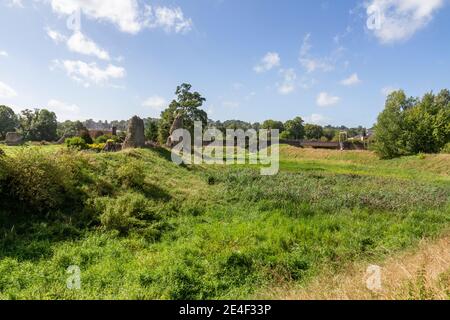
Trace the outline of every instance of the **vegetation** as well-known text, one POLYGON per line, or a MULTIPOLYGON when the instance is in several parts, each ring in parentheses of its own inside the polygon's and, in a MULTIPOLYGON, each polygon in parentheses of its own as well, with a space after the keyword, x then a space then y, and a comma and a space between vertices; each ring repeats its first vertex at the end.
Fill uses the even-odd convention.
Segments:
POLYGON ((55 113, 49 111, 45 109, 39 110, 40 109, 31 110, 27 109, 23 111, 19 117, 19 132, 23 135, 26 140, 35 141, 54 141, 58 138, 57 135, 57 121, 55 113))
POLYGON ((415 244, 422 238, 438 236, 450 226, 450 162, 447 155, 417 156, 385 161, 378 160, 371 152, 349 152, 306 150, 281 146, 281 171, 278 176, 262 177, 256 168, 237 166, 178 167, 169 160, 170 156, 165 149, 137 150, 114 153, 91 154, 44 146, 33 148, 5 148, 6 155, 0 157, 0 210, 0 298, 15 299, 31 298, 74 299, 84 298, 105 299, 174 299, 251 298, 270 287, 309 283, 326 270, 335 273, 358 261, 382 259, 415 244), (72 265, 80 266, 82 274, 82 290, 66 289, 67 268, 72 265))
POLYGON ((376 127, 376 149, 382 158, 392 158, 400 156, 422 153, 437 153, 445 149, 446 144, 450 142, 450 91, 446 90, 442 90, 437 96, 432 93, 425 94, 422 99, 414 98, 407 98, 403 91, 398 91, 394 92, 388 96, 385 109, 380 115, 376 127))
POLYGON ((6 106, 2 105, 0 105, 0 140, 5 138, 7 133, 10 132, 14 132, 18 124, 18 120, 16 115, 12 109, 6 106))
POLYGON ((201 121, 204 127, 207 125, 208 119, 206 112, 200 109, 200 108, 206 100, 199 92, 191 92, 192 85, 184 83, 180 86, 178 86, 175 93, 178 99, 172 101, 172 102, 166 110, 162 112, 159 128, 159 135, 158 139, 161 144, 165 144, 170 134, 171 127, 177 115, 181 115, 183 118, 183 122, 184 128, 188 130, 193 136, 194 128, 194 121, 201 121))

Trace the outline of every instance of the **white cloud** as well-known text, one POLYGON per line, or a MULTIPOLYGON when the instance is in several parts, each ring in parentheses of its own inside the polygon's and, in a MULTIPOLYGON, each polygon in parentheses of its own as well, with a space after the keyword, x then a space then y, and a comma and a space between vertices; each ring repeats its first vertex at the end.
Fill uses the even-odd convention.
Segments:
POLYGON ((17 96, 18 95, 16 91, 8 85, 0 81, 0 98, 13 98, 17 96))
POLYGON ((80 112, 80 108, 76 105, 75 104, 71 104, 55 99, 51 99, 47 104, 48 109, 56 114, 58 119, 63 121, 68 120, 73 120, 73 119, 78 117, 80 112))
POLYGON ((254 67, 254 71, 258 73, 262 73, 270 70, 276 67, 280 66, 281 60, 279 54, 275 52, 268 52, 261 60, 260 64, 254 67))
POLYGON ((375 23, 370 28, 381 43, 392 43, 398 41, 403 41, 409 39, 418 31, 422 29, 433 19, 433 15, 444 5, 444 0, 372 0, 367 3, 366 12, 369 19, 375 23))
POLYGON ((331 106, 337 104, 340 100, 340 98, 336 96, 333 96, 326 92, 321 92, 318 96, 316 102, 318 106, 322 107, 331 106))
POLYGON ((278 84, 278 92, 283 95, 286 95, 291 93, 295 90, 296 86, 297 75, 293 69, 288 69, 286 70, 281 70, 280 72, 283 76, 283 82, 280 84, 278 84))
POLYGON ((340 83, 345 86, 353 86, 358 84, 362 82, 359 78, 357 74, 358 73, 355 73, 353 74, 347 78, 341 81, 340 83))
POLYGON ((51 28, 46 28, 46 32, 49 38, 50 38, 56 43, 64 42, 68 39, 64 35, 55 30, 49 29, 51 28))
POLYGON ((0 57, 7 57, 10 55, 5 51, 0 51, 0 57))
POLYGON ((96 20, 109 22, 117 26, 121 31, 129 33, 135 34, 145 28, 162 28, 168 32, 184 33, 191 30, 193 23, 191 19, 185 17, 183 11, 178 7, 172 8, 164 6, 158 6, 153 8, 147 5, 141 5, 139 0, 48 0, 54 12, 63 15, 71 15, 78 10, 82 12, 88 17, 96 20))
POLYGON ((146 7, 147 11, 146 13, 147 19, 145 25, 150 28, 161 28, 167 32, 184 33, 188 32, 192 29, 193 23, 190 18, 185 18, 183 11, 178 7, 174 8, 164 7, 159 7, 153 8, 149 6, 146 7))
POLYGON ((313 57, 310 53, 312 46, 310 42, 311 34, 307 34, 304 38, 300 51, 299 61, 303 68, 305 68, 308 73, 311 73, 317 70, 323 71, 324 72, 328 72, 334 70, 336 61, 337 61, 343 49, 342 47, 337 48, 330 56, 324 57, 313 57))
POLYGON ((82 61, 66 60, 62 61, 56 60, 54 62, 55 66, 60 67, 65 70, 68 76, 74 80, 83 83, 87 88, 91 84, 103 85, 108 83, 111 79, 119 79, 125 77, 126 73, 124 68, 115 66, 110 64, 104 69, 100 68, 96 63, 86 63, 82 61))
POLYGON ((307 123, 319 125, 326 125, 329 120, 329 119, 324 116, 320 114, 313 114, 305 118, 305 122, 307 123))
POLYGON ((91 56, 95 56, 100 59, 105 60, 110 60, 110 56, 108 52, 102 49, 94 42, 85 36, 80 32, 75 32, 67 41, 67 45, 70 51, 91 56))
POLYGON ((155 96, 150 97, 144 101, 142 105, 145 107, 148 107, 156 111, 162 111, 167 105, 167 100, 162 97, 157 95, 153 95, 155 96))

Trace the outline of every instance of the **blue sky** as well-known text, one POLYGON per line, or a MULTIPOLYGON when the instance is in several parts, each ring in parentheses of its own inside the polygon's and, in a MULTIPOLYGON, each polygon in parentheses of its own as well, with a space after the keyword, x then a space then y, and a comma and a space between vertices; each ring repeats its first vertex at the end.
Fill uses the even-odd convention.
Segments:
POLYGON ((205 106, 210 118, 217 120, 238 119, 254 122, 271 118, 284 121, 299 115, 312 123, 370 127, 383 107, 386 93, 401 87, 411 96, 450 87, 450 7, 447 0, 351 0, 340 1, 322 0, 195 0, 186 1, 85 0, 0 0, 0 104, 10 105, 17 111, 26 108, 47 108, 57 113, 59 120, 92 118, 98 120, 127 119, 136 114, 142 117, 155 116, 172 100, 176 86, 186 81, 207 98, 205 106))

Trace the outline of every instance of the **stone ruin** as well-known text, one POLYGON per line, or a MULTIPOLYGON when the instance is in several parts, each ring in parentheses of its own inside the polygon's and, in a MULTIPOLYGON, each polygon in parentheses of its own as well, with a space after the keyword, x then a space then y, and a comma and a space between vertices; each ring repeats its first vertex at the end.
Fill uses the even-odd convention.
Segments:
POLYGON ((23 142, 23 136, 18 133, 14 132, 8 132, 6 135, 5 143, 9 146, 17 146, 22 144, 23 142))
POLYGON ((141 148, 145 146, 144 123, 144 121, 140 118, 136 116, 135 116, 129 120, 128 125, 128 129, 126 138, 124 143, 123 144, 123 149, 132 148, 141 148))
POLYGON ((175 131, 183 128, 183 118, 181 114, 177 114, 169 132, 170 134, 168 138, 166 143, 167 147, 172 148, 174 145, 173 137, 172 136, 174 132, 175 131))

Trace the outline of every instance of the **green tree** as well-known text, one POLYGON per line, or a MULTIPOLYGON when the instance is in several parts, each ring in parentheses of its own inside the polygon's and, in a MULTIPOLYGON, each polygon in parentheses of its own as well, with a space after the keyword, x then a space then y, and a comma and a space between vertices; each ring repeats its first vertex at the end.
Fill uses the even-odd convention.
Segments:
POLYGON ((25 109, 21 114, 19 120, 19 124, 20 130, 26 140, 37 141, 52 141, 56 140, 57 136, 57 121, 55 113, 49 111, 45 109, 40 110, 38 109, 33 110, 25 109))
POLYGON ((376 150, 382 158, 394 158, 406 154, 406 149, 404 144, 405 132, 405 121, 403 111, 410 108, 410 102, 407 98, 403 90, 402 90, 391 93, 387 98, 385 108, 378 117, 377 123, 375 127, 375 131, 376 143, 375 148, 376 150))
POLYGON ((283 122, 279 121, 271 120, 268 120, 264 121, 261 127, 263 129, 272 130, 276 130, 278 129, 281 133, 285 130, 283 122))
POLYGON ((9 107, 2 105, 0 105, 0 139, 4 139, 5 138, 7 133, 15 131, 16 128, 18 124, 18 119, 16 115, 13 110, 9 107))
POLYGON ((79 121, 72 121, 68 120, 62 123, 58 123, 57 133, 58 137, 61 137, 65 134, 72 137, 79 135, 79 133, 83 130, 87 130, 83 123, 79 121))
POLYGON ((205 129, 209 120, 206 112, 200 108, 206 100, 199 92, 191 92, 192 85, 184 83, 180 86, 178 86, 175 93, 177 97, 176 99, 172 101, 168 108, 162 112, 161 117, 158 135, 158 138, 161 144, 165 144, 170 134, 170 129, 177 115, 182 115, 184 128, 191 132, 193 134, 195 121, 201 121, 205 129))
POLYGON ((145 136, 148 141, 157 142, 158 140, 159 121, 160 120, 156 119, 149 118, 145 120, 145 136))
POLYGON ((302 118, 301 117, 297 117, 292 120, 288 120, 284 125, 285 132, 284 130, 283 135, 283 137, 287 137, 289 139, 294 139, 299 140, 304 139, 305 135, 305 129, 303 124, 304 122, 302 118))
POLYGON ((305 130, 305 135, 306 139, 311 140, 320 140, 323 135, 323 128, 319 125, 310 124, 306 124, 304 128, 305 130))

